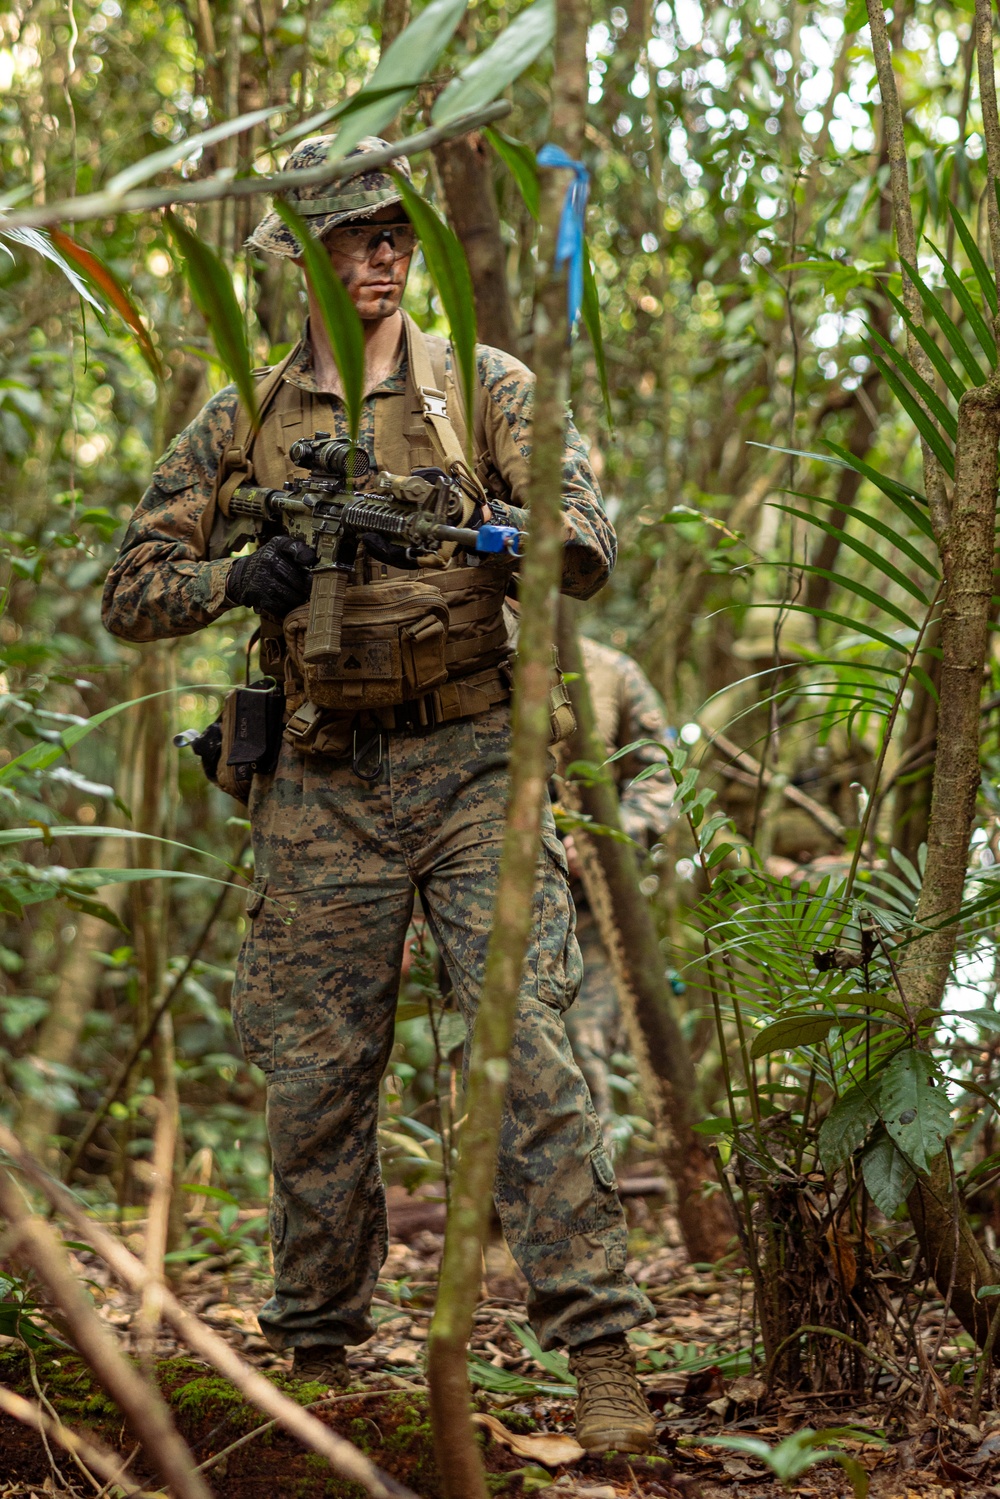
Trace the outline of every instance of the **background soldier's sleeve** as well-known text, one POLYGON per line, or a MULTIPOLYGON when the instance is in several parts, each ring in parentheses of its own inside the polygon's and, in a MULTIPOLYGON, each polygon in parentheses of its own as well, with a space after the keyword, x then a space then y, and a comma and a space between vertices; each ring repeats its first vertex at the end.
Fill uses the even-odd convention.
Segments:
POLYGON ((107 578, 102 601, 102 619, 108 631, 124 639, 140 642, 187 634, 215 621, 229 606, 225 601, 225 581, 231 561, 227 556, 213 562, 206 559, 209 514, 218 464, 231 435, 238 401, 235 387, 228 386, 211 399, 188 427, 179 435, 154 469, 151 483, 133 515, 117 558, 107 578))
MULTIPOLYGON (((486 394, 484 422, 492 462, 510 490, 512 504, 495 507, 499 519, 523 527, 527 525, 526 503, 529 477, 534 375, 512 355, 487 346, 477 347, 480 380, 486 394)), ((562 504, 571 535, 564 552, 562 591, 578 598, 589 598, 607 582, 616 558, 616 538, 583 442, 571 419, 567 428, 562 477, 562 504)))
MULTIPOLYGON (((624 831, 639 842, 650 846, 667 830, 673 818, 674 782, 668 769, 636 784, 631 780, 647 765, 665 763, 665 753, 653 744, 634 751, 621 762, 621 817, 624 831)), ((665 743, 668 733, 668 727, 657 695, 640 667, 627 657, 622 664, 620 682, 620 711, 619 747, 647 738, 665 743)))

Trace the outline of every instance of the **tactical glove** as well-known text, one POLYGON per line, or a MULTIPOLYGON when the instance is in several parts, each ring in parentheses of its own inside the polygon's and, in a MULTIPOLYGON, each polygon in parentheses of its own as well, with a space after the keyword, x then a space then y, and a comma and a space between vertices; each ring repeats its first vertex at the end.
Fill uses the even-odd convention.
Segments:
POLYGON ((228 572, 226 582, 226 598, 232 604, 250 607, 280 620, 293 609, 306 602, 311 591, 311 577, 308 570, 316 561, 316 552, 303 540, 284 536, 272 538, 250 555, 235 559, 228 572))

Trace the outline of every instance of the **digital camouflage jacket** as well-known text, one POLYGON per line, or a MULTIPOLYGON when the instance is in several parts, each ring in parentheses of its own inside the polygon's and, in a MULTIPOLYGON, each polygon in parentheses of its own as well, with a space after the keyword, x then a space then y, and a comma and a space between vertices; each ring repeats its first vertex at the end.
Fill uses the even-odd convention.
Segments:
POLYGON ((667 742, 668 728, 657 694, 637 663, 625 653, 582 636, 581 645, 583 662, 594 708, 596 727, 610 755, 640 740, 655 740, 616 761, 611 768, 619 788, 622 827, 631 837, 650 846, 661 837, 673 819, 674 780, 665 765, 665 754, 658 746, 667 742), (636 783, 633 779, 650 764, 664 764, 663 772, 636 783))
MULTIPOLYGON (((225 583, 231 559, 208 560, 204 537, 206 512, 211 505, 219 462, 231 439, 238 402, 236 386, 227 386, 209 401, 158 462, 151 483, 135 511, 105 586, 102 612, 105 625, 116 636, 138 642, 186 634, 212 623, 226 611, 225 583)), ((510 504, 494 504, 498 520, 526 528, 534 376, 517 358, 482 344, 477 348, 478 374, 485 396, 486 466, 498 477, 510 504)), ((571 535, 565 546, 562 589, 573 597, 590 598, 607 580, 615 562, 616 542, 583 441, 570 420, 567 426, 562 489, 563 508, 571 535)), ((358 441, 372 453, 376 403, 381 396, 400 392, 406 381, 405 361, 364 400, 358 441)), ((317 391, 308 332, 284 377, 304 390, 317 391)), ((338 396, 324 395, 330 413, 324 416, 325 429, 337 436, 348 436, 344 404, 338 396)))

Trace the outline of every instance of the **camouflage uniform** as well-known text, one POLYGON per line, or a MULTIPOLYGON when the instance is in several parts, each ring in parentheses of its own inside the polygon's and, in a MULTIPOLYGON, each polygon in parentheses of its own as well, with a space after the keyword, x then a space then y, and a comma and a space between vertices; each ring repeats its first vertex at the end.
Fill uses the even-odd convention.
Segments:
MULTIPOLYGON (((584 976, 578 999, 566 1016, 566 1026, 573 1053, 586 1079, 609 1146, 614 1142, 611 1127, 615 1114, 609 1082, 610 1058, 619 1045, 621 1016, 614 974, 582 887, 573 885, 578 917, 577 932, 584 964, 584 976)), ((669 732, 658 697, 642 670, 628 655, 583 637, 580 644, 594 709, 596 726, 609 755, 644 737, 664 743, 669 732)), ((643 846, 649 846, 670 826, 674 784, 668 771, 635 784, 633 778, 646 766, 663 759, 655 747, 646 746, 615 762, 612 768, 619 788, 622 829, 643 846)))
MULTIPOLYGON (((385 1208, 377 1157, 378 1086, 389 1052, 402 956, 415 890, 419 891, 466 1019, 474 1021, 497 879, 508 786, 509 708, 505 705, 428 730, 389 732, 382 779, 366 786, 342 759, 302 754, 285 743, 274 775, 255 778, 250 807, 258 879, 233 994, 234 1018, 246 1053, 268 1076, 267 1118, 275 1181, 272 1215, 276 1291, 259 1317, 264 1334, 277 1350, 358 1343, 372 1333, 368 1309, 386 1246, 385 1208)), ((525 963, 495 1193, 508 1241, 529 1283, 529 1312, 543 1346, 579 1344, 636 1326, 653 1310, 626 1273, 626 1228, 597 1118, 566 1039, 562 1013, 577 992, 581 968, 563 855, 547 808, 531 942, 525 963)), ((237 397, 231 386, 212 399, 160 462, 127 532, 104 593, 104 623, 127 640, 148 640, 195 631, 224 613, 228 558, 206 561, 205 521, 219 462, 231 436, 237 397)), ((478 365, 487 405, 485 422, 491 466, 503 479, 512 503, 493 508, 523 525, 530 450, 532 376, 519 362, 495 349, 479 347, 478 365)), ((614 560, 614 537, 578 433, 569 425, 563 473, 564 512, 573 532, 565 551, 563 590, 586 598, 606 581, 614 560)), ((403 381, 401 368, 365 399, 360 441, 371 448, 376 401, 403 381)), ((324 394, 323 426, 336 436, 347 435, 342 401, 324 394)), ((315 392, 308 339, 285 374, 315 392)))

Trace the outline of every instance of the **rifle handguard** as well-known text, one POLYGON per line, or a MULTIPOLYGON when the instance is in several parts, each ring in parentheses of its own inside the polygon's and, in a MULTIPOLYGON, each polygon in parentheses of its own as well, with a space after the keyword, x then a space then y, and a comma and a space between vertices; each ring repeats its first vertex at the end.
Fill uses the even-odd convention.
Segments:
POLYGON ((311 663, 336 657, 341 651, 342 626, 347 588, 352 569, 332 563, 320 563, 313 569, 309 616, 304 653, 305 661, 311 663))

